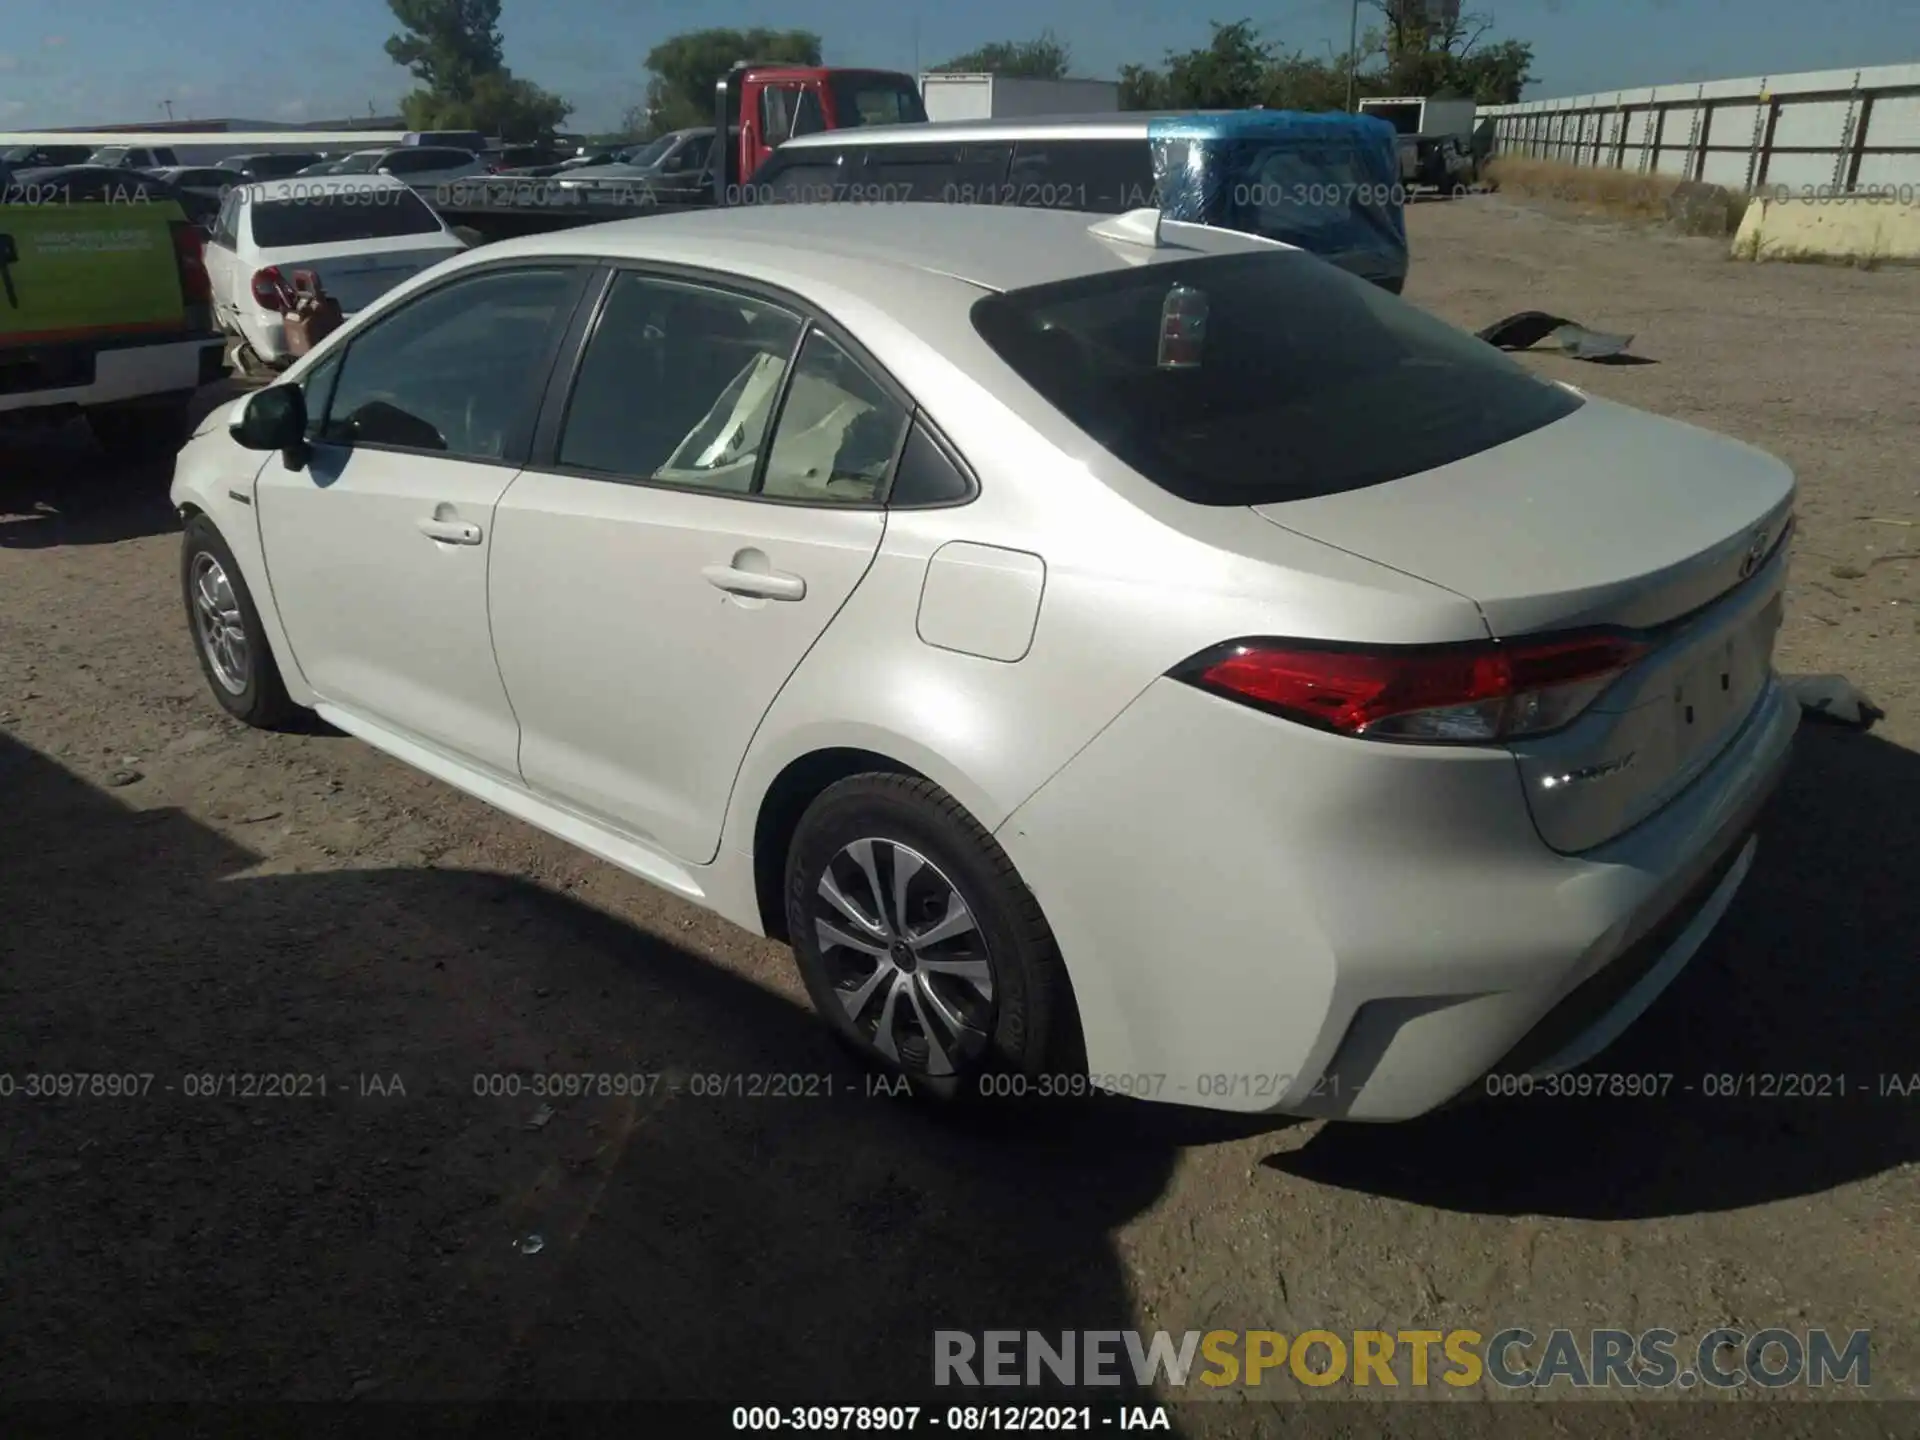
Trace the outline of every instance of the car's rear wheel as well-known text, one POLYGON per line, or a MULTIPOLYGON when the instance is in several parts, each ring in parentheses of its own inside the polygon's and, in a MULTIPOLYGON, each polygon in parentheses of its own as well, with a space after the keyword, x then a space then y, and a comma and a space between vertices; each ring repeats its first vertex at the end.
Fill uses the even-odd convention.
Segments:
POLYGON ((868 774, 841 781, 819 795, 800 820, 788 857, 785 895, 789 937, 814 1006, 861 1057, 932 1098, 957 1102, 1034 1091, 1030 1085, 994 1083, 994 1077, 1019 1076, 1032 1080, 1071 1064, 1071 1003, 1052 935, 1035 899, 997 843, 950 795, 929 781, 903 775, 868 774))
POLYGON ((115 461, 132 462, 173 458, 189 437, 191 395, 177 395, 95 407, 86 412, 88 423, 98 444, 115 461))
POLYGON ((230 550, 213 523, 201 514, 189 519, 184 529, 181 569, 183 599, 201 668, 216 701, 233 717, 255 728, 272 729, 285 724, 300 712, 288 695, 264 634, 256 606, 230 550))

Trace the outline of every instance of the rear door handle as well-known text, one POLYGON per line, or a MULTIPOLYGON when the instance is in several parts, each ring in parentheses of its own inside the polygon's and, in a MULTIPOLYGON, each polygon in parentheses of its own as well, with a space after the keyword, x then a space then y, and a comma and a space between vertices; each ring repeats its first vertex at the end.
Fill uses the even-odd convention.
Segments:
POLYGON ((481 543, 482 529, 476 524, 427 516, 417 522, 418 529, 426 536, 440 542, 463 545, 477 545, 481 543))
POLYGON ((709 583, 726 592, 737 595, 786 601, 800 601, 806 596, 806 583, 801 577, 777 572, 758 572, 739 569, 729 565, 711 565, 703 568, 702 574, 709 583))

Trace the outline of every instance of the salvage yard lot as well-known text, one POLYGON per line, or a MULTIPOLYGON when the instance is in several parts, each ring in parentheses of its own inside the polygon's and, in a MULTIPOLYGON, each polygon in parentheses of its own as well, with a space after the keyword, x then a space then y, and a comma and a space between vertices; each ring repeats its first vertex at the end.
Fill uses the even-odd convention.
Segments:
POLYGON ((1681 983, 1596 1069, 1674 1075, 1664 1099, 1488 1101, 1397 1128, 1238 1122, 1110 1103, 961 1126, 932 1124, 902 1100, 871 1096, 810 1015, 786 954, 332 733, 266 736, 230 724, 204 692, 177 602, 178 544, 160 473, 104 474, 82 434, 0 449, 0 1072, 17 1083, 0 1120, 1 1345, 11 1397, 683 1397, 831 1402, 924 1396, 935 1329, 1626 1327, 1874 1328, 1873 1394, 1920 1397, 1920 1098, 1708 1099, 1706 1075, 1842 1074, 1857 1093, 1920 1074, 1920 524, 1920 476, 1920 411, 1912 400, 1920 273, 1732 264, 1717 246, 1574 222, 1486 197, 1413 209, 1410 298, 1471 329, 1528 308, 1635 335, 1636 365, 1528 357, 1541 372, 1763 445, 1796 466, 1804 488, 1780 668, 1848 674, 1889 713, 1871 735, 1809 728, 1743 896, 1681 983), (665 1077, 645 1094, 542 1099, 489 1078, 531 1072, 665 1077), (142 1098, 25 1099, 17 1086, 32 1071, 152 1075, 142 1098), (193 1076, 310 1076, 298 1098, 189 1095, 193 1076), (750 1075, 809 1075, 810 1099, 696 1094, 750 1075))

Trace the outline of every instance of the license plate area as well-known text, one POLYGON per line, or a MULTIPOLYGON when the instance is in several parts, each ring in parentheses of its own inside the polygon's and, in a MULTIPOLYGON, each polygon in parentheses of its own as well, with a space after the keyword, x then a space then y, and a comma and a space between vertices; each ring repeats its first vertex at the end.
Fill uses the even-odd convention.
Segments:
POLYGON ((1717 751, 1721 742, 1745 719, 1763 690, 1771 670, 1773 651, 1783 609, 1778 591, 1766 605, 1729 630, 1708 638, 1684 657, 1664 703, 1668 710, 1673 759, 1682 766, 1707 750, 1717 751))

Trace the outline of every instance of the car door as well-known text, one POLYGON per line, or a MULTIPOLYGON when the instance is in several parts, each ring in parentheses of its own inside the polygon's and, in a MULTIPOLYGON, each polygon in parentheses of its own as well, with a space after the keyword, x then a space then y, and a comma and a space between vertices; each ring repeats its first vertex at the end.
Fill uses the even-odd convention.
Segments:
POLYGON ((753 733, 783 685, 868 570, 884 530, 884 484, 906 425, 907 407, 848 347, 790 302, 711 284, 622 269, 611 282, 574 375, 549 396, 531 461, 499 505, 490 589, 496 651, 521 728, 520 773, 534 791, 692 864, 713 859, 732 786, 753 733))
POLYGON ((351 338, 340 355, 307 462, 295 469, 269 458, 256 485, 256 505, 272 590, 295 660, 320 700, 508 780, 517 780, 518 729, 495 662, 488 622, 486 586, 496 504, 524 459, 546 369, 593 267, 531 260, 466 272, 407 300, 351 338))

